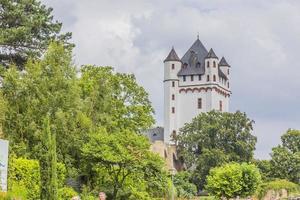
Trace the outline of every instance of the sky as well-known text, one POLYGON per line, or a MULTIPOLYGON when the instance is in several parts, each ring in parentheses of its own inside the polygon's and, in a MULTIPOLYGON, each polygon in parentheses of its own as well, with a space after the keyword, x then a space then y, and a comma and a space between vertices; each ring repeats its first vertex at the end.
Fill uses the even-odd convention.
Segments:
POLYGON ((230 112, 239 110, 247 113, 248 117, 255 121, 253 134, 257 136, 258 140, 254 157, 261 159, 268 159, 272 148, 280 143, 280 136, 285 133, 288 128, 300 129, 300 64, 299 60, 300 54, 300 11, 300 0, 169 0, 43 0, 42 2, 48 6, 53 7, 53 14, 55 19, 63 23, 63 32, 73 32, 72 40, 76 46, 74 50, 74 61, 79 66, 83 64, 94 64, 100 66, 113 66, 117 72, 134 73, 139 84, 143 86, 150 95, 150 99, 155 110, 156 125, 163 126, 163 62, 173 45, 180 58, 184 54, 196 39, 198 34, 201 41, 207 49, 212 48, 220 59, 223 55, 231 66, 231 75, 230 79, 232 94, 230 101, 230 112))

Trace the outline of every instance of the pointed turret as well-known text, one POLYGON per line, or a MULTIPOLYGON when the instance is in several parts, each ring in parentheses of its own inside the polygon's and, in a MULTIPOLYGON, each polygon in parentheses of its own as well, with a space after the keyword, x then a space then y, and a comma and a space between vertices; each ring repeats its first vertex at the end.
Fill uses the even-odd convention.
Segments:
POLYGON ((180 59, 177 54, 173 47, 172 48, 169 54, 164 61, 164 62, 171 61, 180 61, 180 59))
POLYGON ((226 66, 230 67, 230 65, 229 65, 224 57, 222 57, 219 63, 219 66, 226 66))
POLYGON ((211 48, 209 52, 208 53, 205 58, 218 58, 212 48, 211 48))

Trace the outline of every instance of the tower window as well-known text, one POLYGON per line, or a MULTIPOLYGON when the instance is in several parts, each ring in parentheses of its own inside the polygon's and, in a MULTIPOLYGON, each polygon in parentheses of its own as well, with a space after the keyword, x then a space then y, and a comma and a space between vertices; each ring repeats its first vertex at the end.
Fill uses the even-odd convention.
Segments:
POLYGON ((210 66, 210 62, 208 60, 207 62, 207 68, 211 67, 210 66))
POLYGON ((172 70, 176 69, 175 68, 175 64, 172 64, 172 70))
POLYGON ((227 73, 229 76, 229 70, 228 68, 227 73))
POLYGON ((223 106, 222 101, 219 101, 219 110, 222 111, 223 111, 223 106))
POLYGON ((194 76, 192 74, 191 76, 191 81, 195 80, 194 79, 194 76))
POLYGON ((201 80, 201 75, 198 75, 198 78, 200 82, 201 80))
POLYGON ((175 87, 175 83, 176 82, 172 81, 172 87, 175 87))
POLYGON ((210 80, 210 78, 208 74, 207 76, 207 82, 211 81, 210 80))
POLYGON ((213 66, 215 69, 216 65, 216 62, 214 60, 213 62, 213 66))
POLYGON ((213 76, 213 80, 215 83, 216 79, 216 76, 214 74, 213 76))
POLYGON ((172 113, 175 113, 175 107, 172 107, 172 113))
POLYGON ((183 77, 183 81, 186 81, 186 76, 184 75, 183 77))
POLYGON ((227 82, 227 86, 229 89, 229 82, 227 82))
POLYGON ((198 98, 198 109, 202 109, 202 99, 200 98, 198 98))
POLYGON ((175 100, 175 96, 176 95, 172 94, 172 100, 175 100))

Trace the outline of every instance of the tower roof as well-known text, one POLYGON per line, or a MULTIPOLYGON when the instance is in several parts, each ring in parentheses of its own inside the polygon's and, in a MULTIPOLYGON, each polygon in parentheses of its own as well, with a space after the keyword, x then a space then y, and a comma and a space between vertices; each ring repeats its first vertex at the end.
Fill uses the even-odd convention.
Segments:
POLYGON ((212 48, 211 48, 207 55, 206 54, 206 58, 218 58, 212 48))
POLYGON ((229 65, 224 57, 222 57, 219 63, 219 66, 226 66, 230 67, 230 65, 229 65))
POLYGON ((172 48, 169 54, 164 61, 164 62, 171 61, 180 61, 180 59, 177 54, 173 47, 172 48))
POLYGON ((208 53, 206 49, 197 36, 197 39, 189 49, 184 55, 181 60, 184 65, 186 65, 186 67, 183 67, 178 73, 179 76, 185 75, 200 74, 204 74, 205 70, 204 64, 204 60, 206 56, 208 53))

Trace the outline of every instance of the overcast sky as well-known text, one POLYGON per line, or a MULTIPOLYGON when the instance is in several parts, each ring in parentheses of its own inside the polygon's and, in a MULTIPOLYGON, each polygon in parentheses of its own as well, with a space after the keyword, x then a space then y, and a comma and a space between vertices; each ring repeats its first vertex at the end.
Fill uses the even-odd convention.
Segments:
POLYGON ((103 66, 113 66, 116 71, 134 73, 138 81, 149 93, 154 108, 157 125, 163 125, 163 61, 173 45, 181 58, 196 39, 198 32, 200 39, 207 49, 212 47, 219 58, 224 55, 231 67, 231 88, 233 93, 230 102, 230 111, 240 110, 246 112, 249 117, 255 121, 254 133, 258 138, 256 157, 261 159, 268 158, 272 148, 280 143, 280 136, 289 128, 300 129, 300 60, 300 0, 181 0, 85 0, 42 0, 46 5, 54 8, 54 17, 63 23, 63 31, 69 31, 73 33, 73 41, 76 45, 74 53, 75 64, 93 64, 103 66))

